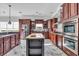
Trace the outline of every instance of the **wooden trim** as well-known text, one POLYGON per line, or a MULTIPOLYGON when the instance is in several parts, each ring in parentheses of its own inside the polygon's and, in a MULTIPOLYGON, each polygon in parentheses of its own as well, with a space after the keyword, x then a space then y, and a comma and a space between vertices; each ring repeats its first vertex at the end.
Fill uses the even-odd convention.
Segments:
POLYGON ((63 47, 63 51, 69 56, 77 56, 77 55, 65 47, 63 47))

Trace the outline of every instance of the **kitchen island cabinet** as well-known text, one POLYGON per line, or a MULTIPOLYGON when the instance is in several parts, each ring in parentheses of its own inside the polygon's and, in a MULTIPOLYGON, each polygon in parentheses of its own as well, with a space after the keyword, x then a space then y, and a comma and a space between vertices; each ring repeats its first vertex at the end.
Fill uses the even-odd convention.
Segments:
POLYGON ((27 48, 26 52, 27 50, 26 54, 29 56, 43 56, 44 54, 44 36, 40 33, 34 33, 30 34, 27 38, 26 36, 26 40, 27 44, 26 42, 27 48))
POLYGON ((6 36, 5 38, 4 36, 4 54, 8 52, 9 50, 10 52, 10 36, 6 36))
POLYGON ((0 38, 0 56, 3 55, 3 38, 0 38))
POLYGON ((16 41, 15 39, 15 45, 19 45, 20 43, 20 37, 19 33, 16 33, 15 36, 16 41))
POLYGON ((12 35, 11 38, 11 48, 14 48, 16 43, 15 42, 15 38, 16 40, 15 35, 12 35))
POLYGON ((16 33, 6 34, 2 35, 1 33, 0 38, 0 56, 4 55, 16 46, 20 44, 19 33, 17 31, 16 33))

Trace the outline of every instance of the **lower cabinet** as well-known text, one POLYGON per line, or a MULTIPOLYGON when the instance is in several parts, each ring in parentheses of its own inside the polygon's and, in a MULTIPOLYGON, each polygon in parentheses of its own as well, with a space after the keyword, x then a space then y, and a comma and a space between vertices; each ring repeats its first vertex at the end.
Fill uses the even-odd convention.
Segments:
POLYGON ((0 56, 4 55, 5 54, 11 50, 11 49, 20 44, 19 35, 18 33, 13 34, 15 33, 11 34, 10 36, 10 34, 2 36, 1 38, 0 36, 0 56))
POLYGON ((15 38, 16 40, 15 35, 12 35, 11 38, 11 48, 14 48, 15 46, 15 38))
POLYGON ((10 49, 10 36, 6 36, 8 37, 4 37, 4 54, 7 53, 10 49))
POLYGON ((56 44, 56 43, 57 39, 56 41, 57 37, 56 34, 52 33, 50 35, 51 38, 50 38, 53 43, 56 44))
POLYGON ((18 34, 17 32, 16 37, 15 44, 17 45, 21 44, 20 43, 19 32, 18 34))
POLYGON ((3 54, 3 38, 0 38, 0 56, 4 55, 3 54))
POLYGON ((51 41, 51 33, 49 31, 49 35, 48 37, 51 41))
POLYGON ((49 37, 48 32, 44 32, 43 35, 44 33, 45 39, 48 39, 48 35, 49 37))
POLYGON ((65 47, 63 47, 63 51, 69 56, 78 56, 70 50, 65 47))
POLYGON ((61 35, 57 35, 57 46, 62 49, 63 49, 63 36, 61 35))

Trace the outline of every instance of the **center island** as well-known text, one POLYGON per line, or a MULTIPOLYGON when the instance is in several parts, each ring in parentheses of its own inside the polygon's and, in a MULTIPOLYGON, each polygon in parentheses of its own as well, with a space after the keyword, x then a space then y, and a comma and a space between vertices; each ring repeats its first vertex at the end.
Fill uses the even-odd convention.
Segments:
POLYGON ((30 34, 30 35, 26 37, 26 55, 29 56, 43 56, 44 54, 44 40, 45 38, 43 34, 41 33, 34 33, 30 34))

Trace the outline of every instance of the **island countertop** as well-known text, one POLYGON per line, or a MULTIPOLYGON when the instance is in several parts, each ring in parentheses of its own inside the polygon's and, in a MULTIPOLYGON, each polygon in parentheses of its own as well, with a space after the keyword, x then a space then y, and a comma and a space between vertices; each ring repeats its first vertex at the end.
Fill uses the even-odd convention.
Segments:
POLYGON ((27 39, 44 39, 45 38, 43 34, 41 33, 34 33, 30 34, 30 35, 25 38, 27 39))

